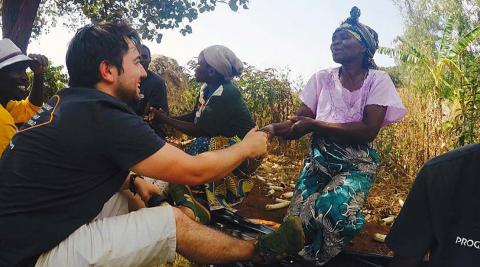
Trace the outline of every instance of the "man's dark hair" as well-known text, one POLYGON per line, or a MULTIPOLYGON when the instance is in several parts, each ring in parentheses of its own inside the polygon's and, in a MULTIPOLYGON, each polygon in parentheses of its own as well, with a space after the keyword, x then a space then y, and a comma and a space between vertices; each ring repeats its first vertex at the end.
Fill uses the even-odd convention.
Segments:
POLYGON ((129 24, 120 20, 112 22, 103 22, 98 24, 85 26, 79 29, 70 42, 66 56, 66 62, 68 73, 70 78, 69 83, 70 86, 82 86, 91 87, 100 81, 99 68, 100 63, 105 60, 116 67, 121 74, 123 72, 122 61, 124 55, 128 50, 127 38, 131 40, 139 48, 141 44, 138 34, 129 24))

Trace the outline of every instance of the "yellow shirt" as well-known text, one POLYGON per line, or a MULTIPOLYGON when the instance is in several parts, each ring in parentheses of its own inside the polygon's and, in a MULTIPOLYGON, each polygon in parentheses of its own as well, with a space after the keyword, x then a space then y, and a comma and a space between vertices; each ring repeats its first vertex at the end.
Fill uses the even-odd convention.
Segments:
POLYGON ((19 101, 9 101, 5 108, 0 104, 0 155, 1 155, 9 143, 13 136, 17 130, 15 124, 23 123, 27 121, 38 111, 40 107, 34 105, 27 99, 19 101))

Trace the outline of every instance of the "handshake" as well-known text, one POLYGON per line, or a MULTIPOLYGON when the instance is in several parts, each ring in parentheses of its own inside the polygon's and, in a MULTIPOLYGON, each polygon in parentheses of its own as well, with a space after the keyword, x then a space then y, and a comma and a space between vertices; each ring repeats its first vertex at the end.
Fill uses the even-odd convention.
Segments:
POLYGON ((258 130, 268 133, 269 137, 277 136, 288 140, 297 139, 313 130, 313 125, 315 122, 315 120, 309 117, 299 116, 290 116, 289 119, 283 122, 275 123, 270 124, 258 130))
POLYGON ((259 129, 254 127, 244 138, 241 143, 243 143, 249 151, 249 158, 262 158, 267 152, 267 139, 276 136, 281 137, 288 140, 297 139, 306 134, 312 131, 315 120, 309 117, 294 116, 283 122, 270 124, 259 129))

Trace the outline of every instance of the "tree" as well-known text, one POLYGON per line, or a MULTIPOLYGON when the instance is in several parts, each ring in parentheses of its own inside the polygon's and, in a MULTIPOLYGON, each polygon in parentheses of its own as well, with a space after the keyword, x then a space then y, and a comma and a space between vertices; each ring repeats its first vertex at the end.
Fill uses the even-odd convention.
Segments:
POLYGON ((480 140, 480 111, 478 107, 480 102, 480 68, 477 63, 480 58, 480 16, 480 0, 394 0, 398 5, 404 17, 405 28, 404 35, 400 38, 396 49, 381 48, 379 52, 393 56, 398 60, 402 81, 409 90, 414 90, 420 93, 422 97, 433 98, 434 103, 429 116, 439 124, 429 123, 425 128, 433 128, 433 136, 437 136, 436 132, 448 132, 449 136, 442 140, 456 147, 480 140))
POLYGON ((40 0, 2 0, 2 26, 3 38, 10 38, 24 53, 26 51, 34 23, 40 3, 40 0))
POLYGON ((199 13, 214 11, 217 4, 228 4, 231 10, 237 11, 239 7, 248 8, 249 0, 4 0, 0 0, 2 5, 2 24, 3 38, 9 38, 25 52, 33 32, 34 37, 48 30, 57 23, 57 18, 64 16, 68 18, 67 26, 75 28, 87 21, 96 22, 121 18, 129 21, 138 31, 144 39, 160 41, 162 37, 161 30, 166 29, 181 28, 180 32, 185 35, 193 31, 189 23, 198 18, 199 13))
POLYGON ((434 83, 433 90, 436 97, 441 98, 454 94, 455 87, 448 81, 448 74, 452 74, 459 79, 459 83, 467 78, 465 74, 460 67, 460 61, 461 57, 469 46, 480 38, 480 26, 476 27, 471 31, 459 37, 457 33, 453 32, 453 28, 457 18, 451 16, 441 34, 442 37, 436 49, 429 54, 422 52, 419 48, 405 40, 398 38, 401 43, 401 47, 396 49, 394 48, 380 47, 378 52, 395 58, 403 63, 410 64, 425 68, 429 73, 434 83))

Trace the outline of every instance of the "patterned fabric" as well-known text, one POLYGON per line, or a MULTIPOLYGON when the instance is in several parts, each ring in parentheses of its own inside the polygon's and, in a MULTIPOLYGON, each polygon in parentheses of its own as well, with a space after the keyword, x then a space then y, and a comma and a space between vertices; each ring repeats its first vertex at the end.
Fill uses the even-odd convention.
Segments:
POLYGON ((306 259, 315 261, 317 265, 322 265, 335 256, 358 234, 365 224, 365 220, 361 210, 366 200, 373 181, 379 160, 379 156, 371 144, 346 145, 333 142, 326 138, 313 136, 310 154, 304 162, 303 169, 297 182, 293 198, 287 214, 300 216, 305 232, 305 236, 310 237, 310 241, 300 253, 306 259))
MULTIPOLYGON (((219 209, 224 207, 230 209, 235 205, 241 202, 253 188, 253 183, 251 176, 261 163, 259 160, 247 160, 225 177, 214 182, 211 182, 201 186, 192 187, 192 189, 200 191, 199 194, 204 194, 211 210, 219 209)), ((184 150, 191 155, 197 155, 204 152, 222 149, 230 146, 240 141, 238 137, 229 138, 223 137, 199 137, 194 139, 192 143, 184 150)))

